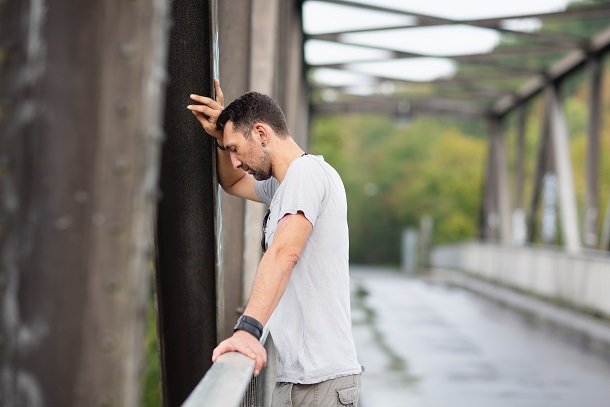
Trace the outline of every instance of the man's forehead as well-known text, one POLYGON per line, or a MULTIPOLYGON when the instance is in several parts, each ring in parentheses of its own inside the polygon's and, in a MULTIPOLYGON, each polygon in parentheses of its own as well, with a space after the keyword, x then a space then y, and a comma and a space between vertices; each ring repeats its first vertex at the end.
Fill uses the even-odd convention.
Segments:
POLYGON ((231 142, 235 142, 239 140, 239 136, 240 136, 244 137, 238 131, 236 131, 232 121, 228 121, 225 125, 224 127, 223 136, 223 141, 226 145, 227 144, 231 142))

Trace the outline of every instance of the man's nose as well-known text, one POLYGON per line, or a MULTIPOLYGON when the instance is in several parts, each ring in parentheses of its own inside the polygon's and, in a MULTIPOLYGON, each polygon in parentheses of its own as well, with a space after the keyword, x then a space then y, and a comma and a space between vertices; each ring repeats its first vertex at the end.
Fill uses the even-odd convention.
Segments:
POLYGON ((242 162, 236 157, 235 153, 231 152, 230 151, 230 156, 233 167, 237 169, 238 168, 242 165, 242 162))

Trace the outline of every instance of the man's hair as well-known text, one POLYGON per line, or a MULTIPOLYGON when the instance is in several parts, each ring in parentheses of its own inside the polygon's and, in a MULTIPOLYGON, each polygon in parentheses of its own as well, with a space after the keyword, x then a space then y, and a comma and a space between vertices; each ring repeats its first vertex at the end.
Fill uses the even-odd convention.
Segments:
POLYGON ((256 92, 248 92, 235 100, 226 107, 219 116, 216 127, 220 130, 224 130, 225 125, 230 120, 233 124, 235 130, 243 134, 246 139, 251 139, 250 131, 256 122, 263 122, 270 126, 279 138, 285 138, 289 133, 288 128, 284 114, 278 104, 269 96, 256 92))

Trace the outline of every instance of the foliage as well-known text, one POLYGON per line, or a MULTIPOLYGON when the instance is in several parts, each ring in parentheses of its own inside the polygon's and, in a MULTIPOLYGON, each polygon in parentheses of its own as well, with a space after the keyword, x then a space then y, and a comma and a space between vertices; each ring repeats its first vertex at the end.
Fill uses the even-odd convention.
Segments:
POLYGON ((319 118, 313 123, 312 152, 323 155, 342 175, 348 195, 350 231, 350 258, 355 263, 398 263, 400 256, 400 237, 405 228, 418 226, 422 216, 431 215, 435 222, 434 241, 439 243, 459 240, 475 236, 480 201, 485 152, 485 142, 479 133, 465 134, 462 129, 480 129, 476 125, 433 119, 420 118, 404 126, 387 117, 365 116, 337 116, 319 118))
POLYGON ((142 407, 158 407, 162 405, 161 384, 160 359, 157 341, 157 333, 154 300, 151 295, 147 319, 147 329, 145 343, 145 368, 143 376, 142 407))

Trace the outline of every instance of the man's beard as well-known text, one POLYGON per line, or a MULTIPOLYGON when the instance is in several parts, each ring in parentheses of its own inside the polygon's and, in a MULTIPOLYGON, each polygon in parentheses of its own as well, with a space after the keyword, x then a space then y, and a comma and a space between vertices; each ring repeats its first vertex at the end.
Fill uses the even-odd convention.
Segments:
POLYGON ((257 181, 263 181, 269 179, 272 175, 272 166, 270 157, 269 153, 263 150, 263 156, 257 166, 255 166, 259 168, 254 168, 250 167, 249 170, 250 172, 257 181))

